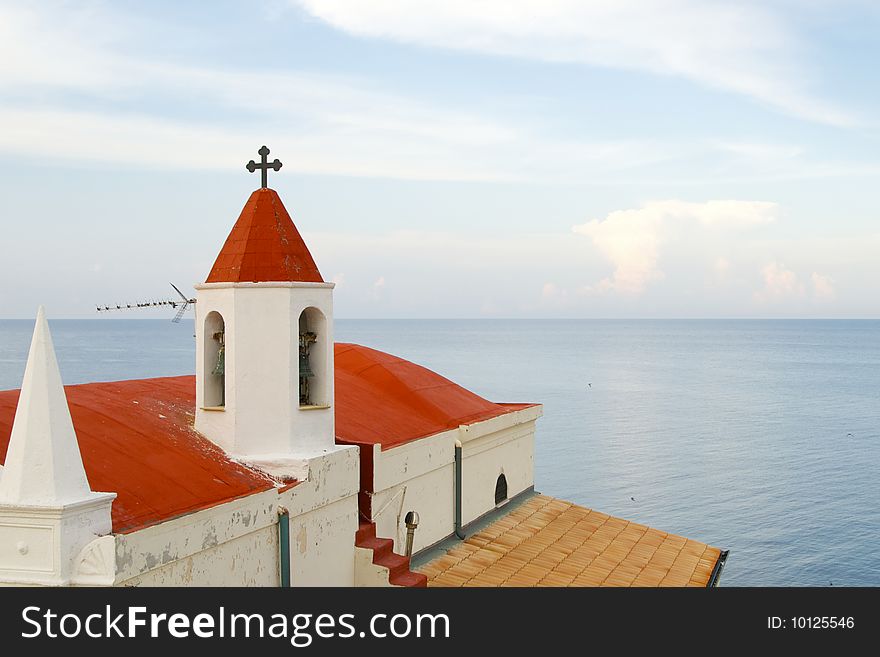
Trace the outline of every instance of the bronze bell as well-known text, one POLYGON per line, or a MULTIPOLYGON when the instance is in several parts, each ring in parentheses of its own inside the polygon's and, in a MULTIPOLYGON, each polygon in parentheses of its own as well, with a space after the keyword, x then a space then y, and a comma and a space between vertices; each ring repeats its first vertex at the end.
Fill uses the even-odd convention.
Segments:
POLYGON ((310 366, 309 361, 309 357, 307 353, 301 353, 299 359, 299 374, 300 378, 310 378, 315 376, 315 375, 310 366))
POLYGON ((214 369, 212 370, 212 374, 222 376, 225 374, 225 355, 223 346, 221 344, 221 348, 219 350, 217 360, 214 369))

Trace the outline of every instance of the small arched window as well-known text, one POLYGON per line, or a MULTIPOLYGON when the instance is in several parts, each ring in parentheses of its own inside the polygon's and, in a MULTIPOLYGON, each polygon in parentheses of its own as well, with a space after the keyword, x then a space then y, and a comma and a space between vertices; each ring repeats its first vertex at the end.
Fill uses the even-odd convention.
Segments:
POLYGON ((316 308, 310 307, 303 310, 299 318, 299 347, 298 352, 299 404, 301 408, 325 407, 330 405, 327 376, 328 347, 326 319, 323 313, 316 308))
POLYGON ((218 312, 212 311, 205 317, 203 340, 204 357, 203 386, 203 406, 207 408, 216 408, 225 406, 225 346, 226 340, 224 319, 218 312))
POLYGON ((505 475, 503 473, 499 475, 496 483, 495 492, 495 505, 498 506, 507 500, 508 494, 507 483, 505 475))

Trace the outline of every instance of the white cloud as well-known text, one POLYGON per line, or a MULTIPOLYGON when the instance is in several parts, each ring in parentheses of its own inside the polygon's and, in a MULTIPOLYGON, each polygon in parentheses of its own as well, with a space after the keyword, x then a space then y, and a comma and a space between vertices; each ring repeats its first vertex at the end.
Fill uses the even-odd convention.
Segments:
POLYGON ((551 282, 546 282, 542 287, 542 292, 541 294, 543 298, 548 299, 553 298, 559 295, 560 291, 557 285, 551 282))
POLYGON ((813 288, 813 293, 815 298, 822 301, 826 301, 834 299, 836 293, 834 288, 833 281, 830 277, 822 275, 814 271, 811 276, 811 280, 813 288))
POLYGON ((637 294, 642 292, 647 284, 662 277, 662 273, 657 266, 660 245, 663 240, 662 228, 663 216, 650 211, 646 212, 634 210, 613 212, 603 221, 595 220, 575 227, 575 231, 590 237, 595 245, 614 266, 613 278, 599 281, 598 287, 599 291, 612 290, 627 294, 637 294))
POLYGON ((713 266, 715 272, 717 276, 722 277, 726 276, 728 274, 731 265, 729 260, 724 257, 718 257, 715 262, 713 266))
POLYGON ((542 287, 541 294, 541 298, 545 301, 553 303, 558 303, 566 300, 568 296, 568 291, 559 287, 559 286, 552 282, 547 282, 542 287))
POLYGON ((701 227, 705 229, 739 229, 775 221, 779 209, 776 203, 754 201, 714 200, 701 203, 672 200, 650 201, 639 208, 612 212, 602 220, 594 220, 573 227, 573 231, 588 236, 597 249, 610 261, 614 268, 613 276, 601 280, 591 289, 596 292, 612 291, 624 294, 641 294, 648 284, 665 276, 658 266, 661 247, 668 239, 672 230, 688 224, 691 230, 701 227))
POLYGON ((796 274, 782 264, 775 262, 767 263, 760 271, 764 282, 763 288, 754 293, 755 300, 764 303, 805 297, 805 291, 796 274))
MULTIPOLYGON (((763 287, 754 293, 754 299, 760 303, 781 302, 795 300, 803 300, 807 298, 807 289, 794 271, 788 268, 783 264, 774 261, 765 265, 761 270, 761 275, 763 279, 763 287)), ((833 281, 830 277, 813 272, 810 277, 810 282, 812 289, 811 298, 817 301, 830 301, 835 298, 836 292, 833 281)))
POLYGON ((808 76, 794 58, 799 44, 789 27, 765 5, 751 2, 726 3, 709 0, 513 0, 422 0, 416 3, 409 0, 291 0, 312 14, 337 28, 356 35, 391 39, 407 43, 559 62, 568 62, 678 76, 712 88, 742 94, 793 116, 828 124, 847 125, 856 121, 851 114, 811 94, 802 82, 808 76))
POLYGON ((367 290, 363 295, 363 298, 370 301, 378 301, 382 298, 386 283, 385 276, 379 276, 367 290))

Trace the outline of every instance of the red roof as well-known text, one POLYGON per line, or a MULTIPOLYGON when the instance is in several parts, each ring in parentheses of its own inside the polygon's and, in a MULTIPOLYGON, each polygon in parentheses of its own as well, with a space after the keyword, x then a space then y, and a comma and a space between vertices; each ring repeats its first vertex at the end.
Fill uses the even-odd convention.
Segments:
POLYGON ((256 282, 269 281, 324 282, 322 277, 307 247, 292 221, 277 192, 271 189, 263 188, 252 193, 230 233, 214 264, 206 282, 256 282))
POLYGON ((390 448, 428 436, 531 406, 527 404, 496 404, 481 397, 430 370, 392 355, 359 345, 336 343, 335 348, 335 405, 336 439, 338 443, 366 446, 360 452, 360 481, 359 508, 365 518, 372 518, 371 510, 374 476, 373 445, 378 444, 383 449, 390 448))
MULTIPOLYGON (((124 533, 273 487, 275 483, 267 477, 227 458, 224 452, 193 429, 195 393, 194 376, 176 377, 66 386, 65 389, 87 476, 92 490, 118 493, 112 505, 113 532, 124 533)), ((18 390, 0 392, 0 453, 4 462, 19 394, 18 390)))
MULTIPOLYGON (((195 376, 186 376, 65 386, 65 390, 91 489, 118 493, 112 507, 113 532, 129 532, 243 496, 274 488, 273 480, 228 458, 223 451, 194 430, 195 376)), ((388 448, 466 424, 480 421, 529 406, 492 403, 425 368, 386 353, 353 344, 336 344, 336 430, 338 443, 368 445, 377 444, 388 448)), ((0 460, 4 461, 20 391, 0 391, 0 460)))
POLYGON ((428 369, 390 354, 355 344, 336 343, 335 347, 336 425, 337 442, 349 444, 380 444, 383 449, 393 447, 420 438, 531 406, 527 404, 500 404, 491 402, 428 369))

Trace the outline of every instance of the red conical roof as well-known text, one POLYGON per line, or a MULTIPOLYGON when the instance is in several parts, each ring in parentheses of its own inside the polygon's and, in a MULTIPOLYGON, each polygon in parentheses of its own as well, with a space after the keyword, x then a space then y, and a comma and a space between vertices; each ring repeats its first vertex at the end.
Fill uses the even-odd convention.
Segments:
POLYGON ((273 189, 263 188, 252 193, 230 233, 214 264, 206 282, 256 282, 269 281, 324 282, 322 277, 309 251, 277 193, 273 189))

